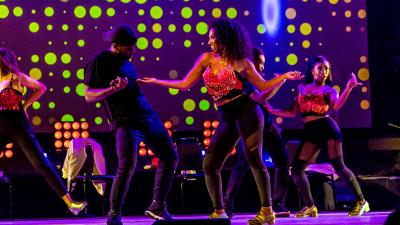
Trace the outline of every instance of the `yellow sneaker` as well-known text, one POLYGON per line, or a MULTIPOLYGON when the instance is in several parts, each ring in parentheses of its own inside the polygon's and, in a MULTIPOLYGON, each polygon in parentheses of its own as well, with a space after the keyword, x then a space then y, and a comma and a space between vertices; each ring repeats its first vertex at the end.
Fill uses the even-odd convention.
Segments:
POLYGON ((357 201, 355 206, 348 214, 348 216, 360 216, 365 212, 369 212, 370 210, 369 203, 365 200, 361 201, 357 201))
POLYGON ((210 219, 228 219, 228 217, 226 213, 224 213, 220 214, 214 211, 215 212, 212 212, 209 216, 210 219))
POLYGON ((318 217, 318 211, 315 205, 311 206, 306 206, 301 210, 295 214, 296 219, 297 218, 304 217, 309 217, 307 216, 314 217, 318 217))
POLYGON ((261 212, 258 212, 256 216, 248 221, 248 225, 256 225, 271 224, 275 224, 275 216, 274 212, 268 213, 270 214, 265 214, 261 212))

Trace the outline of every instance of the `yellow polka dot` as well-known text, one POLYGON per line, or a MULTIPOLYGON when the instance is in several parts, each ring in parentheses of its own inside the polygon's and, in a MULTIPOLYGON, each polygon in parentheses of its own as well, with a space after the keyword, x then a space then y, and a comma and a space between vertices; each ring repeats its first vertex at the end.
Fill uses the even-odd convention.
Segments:
POLYGON ((329 0, 330 4, 333 4, 334 5, 338 3, 338 0, 329 0))
POLYGON ((276 117, 275 121, 276 121, 277 124, 282 124, 283 122, 283 118, 281 117, 276 117))
POLYGON ((366 68, 361 68, 358 72, 358 78, 362 81, 367 81, 369 78, 369 70, 366 68))
POLYGON ((360 107, 365 110, 369 109, 370 105, 369 101, 367 100, 362 100, 360 103, 360 107))
POLYGON ((362 63, 366 63, 367 59, 367 57, 365 56, 361 56, 360 59, 361 64, 362 63))
POLYGON ((296 16, 296 10, 293 8, 288 8, 285 12, 286 17, 291 20, 295 18, 296 16))
POLYGON ((346 26, 345 30, 347 31, 345 32, 351 32, 352 28, 350 26, 346 26))
POLYGON ((334 11, 332 11, 331 15, 334 16, 336 16, 337 13, 334 11))
POLYGON ((304 35, 306 36, 310 34, 312 30, 312 28, 310 24, 308 23, 304 23, 302 24, 301 24, 300 28, 300 32, 304 35))
POLYGON ((365 93, 369 90, 368 89, 367 87, 362 87, 361 91, 363 92, 361 93, 365 93))
POLYGON ((310 46, 310 41, 306 40, 305 39, 302 43, 303 48, 309 48, 310 46))
POLYGON ((345 13, 345 17, 350 18, 352 14, 350 10, 346 10, 345 13))
POLYGON ((359 15, 357 16, 361 19, 365 19, 366 17, 366 11, 364 9, 360 9, 357 14, 359 15))
POLYGON ((33 68, 29 71, 29 75, 33 78, 37 80, 39 80, 42 76, 42 71, 38 68, 33 68))
POLYGON ((38 116, 34 116, 32 119, 32 124, 36 126, 39 126, 40 125, 42 121, 40 117, 38 116))
POLYGON ((353 0, 344 0, 345 3, 349 3, 353 0))
POLYGON ((320 27, 318 27, 318 31, 320 32, 324 30, 323 29, 320 25, 320 27))

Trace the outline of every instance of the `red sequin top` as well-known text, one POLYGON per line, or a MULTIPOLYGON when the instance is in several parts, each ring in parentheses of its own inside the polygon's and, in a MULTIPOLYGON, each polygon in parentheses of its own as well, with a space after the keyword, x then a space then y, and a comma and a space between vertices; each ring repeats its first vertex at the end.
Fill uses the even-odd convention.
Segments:
POLYGON ((329 106, 329 98, 328 98, 322 93, 318 93, 309 95, 305 95, 300 93, 297 99, 299 106, 300 111, 302 115, 302 116, 306 116, 317 115, 317 116, 322 115, 326 115, 328 114, 329 106))
POLYGON ((0 111, 3 110, 18 110, 21 108, 19 107, 22 100, 22 93, 12 88, 11 85, 12 82, 10 80, 10 86, 7 87, 3 89, 0 93, 0 111))
POLYGON ((213 73, 209 66, 203 74, 203 79, 209 93, 215 101, 221 100, 230 93, 234 89, 242 90, 242 83, 235 74, 235 73, 231 65, 225 67, 216 74, 213 73))

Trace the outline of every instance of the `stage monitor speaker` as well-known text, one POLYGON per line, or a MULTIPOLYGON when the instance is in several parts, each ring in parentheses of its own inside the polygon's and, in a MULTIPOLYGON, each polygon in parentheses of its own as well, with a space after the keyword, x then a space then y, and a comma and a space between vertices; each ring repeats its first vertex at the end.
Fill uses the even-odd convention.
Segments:
POLYGON ((200 143, 197 138, 191 137, 187 137, 189 138, 180 138, 175 141, 177 149, 179 156, 179 160, 177 168, 177 171, 182 173, 182 171, 193 171, 193 173, 200 173, 202 170, 202 162, 203 158, 202 153, 202 148, 200 143))
POLYGON ((153 225, 231 225, 231 223, 229 219, 178 219, 176 220, 159 220, 153 223, 153 225))

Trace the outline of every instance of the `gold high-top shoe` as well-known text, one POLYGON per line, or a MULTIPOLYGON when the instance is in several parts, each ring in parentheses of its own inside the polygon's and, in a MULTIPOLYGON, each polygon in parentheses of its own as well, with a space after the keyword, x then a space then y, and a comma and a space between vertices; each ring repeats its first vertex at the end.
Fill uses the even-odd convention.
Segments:
POLYGON ((301 210, 295 214, 296 219, 297 218, 302 217, 308 217, 306 216, 314 217, 318 217, 318 211, 315 205, 311 206, 306 206, 301 210))
POLYGON ((365 200, 361 200, 363 201, 358 201, 355 206, 348 214, 348 216, 360 216, 365 212, 369 212, 370 210, 369 203, 365 200))
POLYGON ((248 225, 256 225, 271 224, 275 224, 275 215, 273 211, 268 214, 263 214, 265 213, 261 212, 262 211, 258 212, 256 216, 248 221, 248 225))

